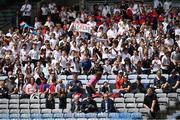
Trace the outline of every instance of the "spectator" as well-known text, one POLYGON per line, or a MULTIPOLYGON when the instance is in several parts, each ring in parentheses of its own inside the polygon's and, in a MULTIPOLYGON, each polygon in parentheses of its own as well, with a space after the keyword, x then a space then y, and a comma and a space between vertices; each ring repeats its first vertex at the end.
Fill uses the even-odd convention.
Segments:
POLYGON ((50 93, 46 99, 46 108, 49 109, 55 109, 55 100, 53 95, 51 94, 50 93))
POLYGON ((91 95, 96 93, 96 89, 95 86, 97 82, 101 79, 102 73, 101 72, 97 72, 94 76, 92 76, 86 85, 86 89, 88 94, 91 96, 93 96, 91 95))
POLYGON ((177 76, 177 72, 174 68, 174 70, 172 70, 171 74, 164 86, 165 90, 165 92, 176 92, 176 89, 179 88, 180 80, 180 78, 178 74, 177 76))
POLYGON ((123 72, 119 71, 118 76, 117 74, 116 80, 115 89, 120 89, 124 80, 123 79, 123 72))
POLYGON ((33 5, 29 4, 28 0, 25 0, 25 4, 23 5, 22 6, 20 10, 22 13, 23 20, 22 18, 23 22, 24 21, 29 25, 31 25, 31 18, 32 6, 33 5))
POLYGON ((81 106, 82 112, 87 113, 97 112, 98 110, 97 105, 95 99, 94 101, 91 95, 88 95, 87 99, 85 99, 82 103, 82 108, 81 106))
POLYGON ((147 94, 144 99, 144 107, 148 109, 150 111, 151 115, 152 118, 155 119, 157 114, 159 111, 160 110, 158 102, 157 97, 153 92, 153 89, 152 88, 148 88, 147 90, 147 94))
POLYGON ((142 83, 141 82, 141 77, 139 76, 137 76, 136 81, 135 83, 132 83, 131 88, 132 91, 130 92, 137 93, 145 93, 145 89, 142 83))
POLYGON ((68 97, 70 97, 71 98, 74 93, 78 93, 82 94, 83 92, 83 88, 82 83, 79 79, 78 81, 78 75, 74 73, 73 75, 73 79, 68 85, 68 90, 67 88, 68 92, 68 97))
POLYGON ((126 75, 124 75, 123 78, 123 82, 119 90, 120 94, 122 94, 129 93, 131 88, 131 84, 128 80, 128 76, 126 75))
POLYGON ((35 79, 32 77, 31 77, 29 82, 25 87, 25 95, 22 95, 24 96, 22 97, 29 98, 33 95, 36 94, 37 90, 37 84, 35 83, 35 79))
POLYGON ((154 79, 154 87, 157 89, 164 89, 165 88, 166 78, 163 76, 162 75, 160 70, 158 71, 157 71, 156 75, 157 75, 154 79))
POLYGON ((0 81, 0 98, 9 98, 8 92, 9 93, 7 86, 6 88, 5 86, 5 82, 4 81, 0 81))
POLYGON ((59 80, 57 81, 56 90, 57 94, 59 98, 60 103, 59 104, 59 108, 62 109, 66 109, 67 103, 67 95, 66 91, 65 86, 63 83, 63 80, 59 80))
POLYGON ((77 94, 73 96, 73 100, 71 104, 71 109, 70 109, 72 113, 82 112, 81 111, 81 106, 82 104, 79 99, 80 99, 80 98, 79 94, 77 94))
POLYGON ((104 94, 103 95, 103 99, 101 103, 101 111, 104 112, 109 112, 107 113, 112 112, 116 112, 114 104, 114 101, 111 99, 109 97, 107 93, 106 93, 104 94))
POLYGON ((101 91, 103 93, 109 93, 110 91, 110 87, 108 82, 106 81, 105 81, 102 86, 101 91))
POLYGON ((40 82, 41 80, 39 87, 39 92, 42 94, 48 94, 49 84, 48 84, 46 79, 41 79, 40 82))
POLYGON ((18 92, 18 87, 16 82, 15 81, 16 77, 12 75, 9 75, 9 79, 6 81, 5 86, 7 87, 9 94, 17 94, 18 92))

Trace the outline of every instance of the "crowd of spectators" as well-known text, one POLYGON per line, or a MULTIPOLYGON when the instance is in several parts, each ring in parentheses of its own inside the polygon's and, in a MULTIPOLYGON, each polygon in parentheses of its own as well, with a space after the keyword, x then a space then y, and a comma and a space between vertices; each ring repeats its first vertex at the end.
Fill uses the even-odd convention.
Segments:
MULTIPOLYGON (((97 107, 93 101, 91 105, 87 105, 88 101, 92 101, 92 94, 96 93, 95 85, 101 77, 101 75, 117 75, 116 84, 113 86, 120 91, 120 95, 125 93, 132 92, 136 93, 141 92, 146 93, 146 89, 141 82, 141 78, 139 75, 135 83, 130 83, 128 80, 128 74, 158 74, 154 81, 154 88, 161 88, 168 92, 174 91, 179 87, 180 75, 180 65, 175 62, 174 58, 180 51, 180 28, 179 24, 180 16, 178 9, 171 7, 172 2, 168 1, 162 2, 158 0, 154 0, 154 4, 147 4, 143 2, 138 3, 134 2, 128 3, 123 0, 118 4, 113 7, 107 4, 94 6, 92 11, 81 10, 77 11, 71 7, 62 6, 59 10, 55 3, 43 3, 40 16, 36 16, 33 23, 30 22, 32 9, 31 3, 26 2, 20 10, 22 13, 22 20, 32 26, 36 29, 36 33, 32 33, 30 29, 14 28, 10 28, 7 33, 0 32, 0 40, 1 44, 0 51, 0 73, 9 76, 6 80, 0 82, 0 97, 8 97, 8 94, 21 94, 23 98, 29 98, 32 94, 39 93, 49 94, 46 100, 51 100, 54 95, 62 100, 61 108, 65 108, 66 97, 72 97, 75 99, 72 105, 71 112, 80 111, 80 104, 77 94, 81 94, 85 93, 83 86, 80 80, 78 80, 78 75, 90 75, 95 74, 89 81, 86 86, 88 94, 88 99, 82 103, 82 112, 92 111, 90 112, 96 111, 97 107), (72 23, 83 23, 91 26, 91 33, 86 33, 68 30, 72 23), (64 80, 57 77, 63 75, 73 75, 73 81, 67 84, 63 83, 64 80), (171 74, 167 81, 161 74, 171 74)), ((103 85, 102 93, 106 93, 104 96, 105 103, 102 101, 102 109, 104 112, 111 109, 105 109, 106 99, 110 104, 114 103, 108 99, 107 94, 111 91, 106 81, 103 85)), ((112 112, 114 108, 112 104, 112 112)))

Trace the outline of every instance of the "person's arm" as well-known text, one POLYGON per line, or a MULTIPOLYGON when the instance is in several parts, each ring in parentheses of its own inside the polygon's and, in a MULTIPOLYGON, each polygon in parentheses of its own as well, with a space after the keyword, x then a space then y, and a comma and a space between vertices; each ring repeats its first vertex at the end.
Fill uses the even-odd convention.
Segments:
POLYGON ((176 82, 175 86, 171 87, 174 89, 175 89, 179 86, 180 82, 179 80, 177 81, 176 82))
POLYGON ((23 5, 20 10, 21 12, 25 10, 25 5, 23 5))
POLYGON ((154 112, 155 105, 157 101, 155 100, 153 100, 151 107, 151 112, 154 112))

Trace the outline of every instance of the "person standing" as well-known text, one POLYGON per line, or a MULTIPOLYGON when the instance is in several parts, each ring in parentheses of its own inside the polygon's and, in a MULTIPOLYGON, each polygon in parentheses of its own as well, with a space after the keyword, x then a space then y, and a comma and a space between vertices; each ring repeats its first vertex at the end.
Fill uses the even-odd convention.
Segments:
POLYGON ((106 92, 103 96, 103 99, 101 103, 101 111, 104 112, 115 112, 116 111, 114 105, 114 101, 113 100, 109 98, 107 93, 106 92))
POLYGON ((87 82, 86 88, 89 95, 92 96, 92 94, 95 94, 96 92, 95 86, 97 82, 101 79, 102 73, 101 72, 97 72, 94 76, 92 76, 88 83, 87 82))
POLYGON ((153 88, 148 88, 147 90, 147 94, 144 99, 144 107, 148 109, 149 111, 150 109, 151 117, 154 118, 155 118, 157 114, 157 113, 159 110, 160 109, 159 106, 158 102, 157 97, 153 92, 153 88))
POLYGON ((22 20, 28 24, 29 25, 31 25, 31 18, 32 6, 33 5, 29 4, 28 0, 25 0, 25 4, 23 5, 22 6, 20 10, 22 13, 22 20))

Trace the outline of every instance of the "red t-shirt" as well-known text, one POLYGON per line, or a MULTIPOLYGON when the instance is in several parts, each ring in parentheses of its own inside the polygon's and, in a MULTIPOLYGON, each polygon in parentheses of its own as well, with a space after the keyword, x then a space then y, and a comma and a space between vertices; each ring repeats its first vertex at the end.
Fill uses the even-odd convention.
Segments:
POLYGON ((116 81, 115 88, 118 89, 120 89, 124 80, 122 79, 124 78, 120 78, 120 80, 117 76, 116 81))

